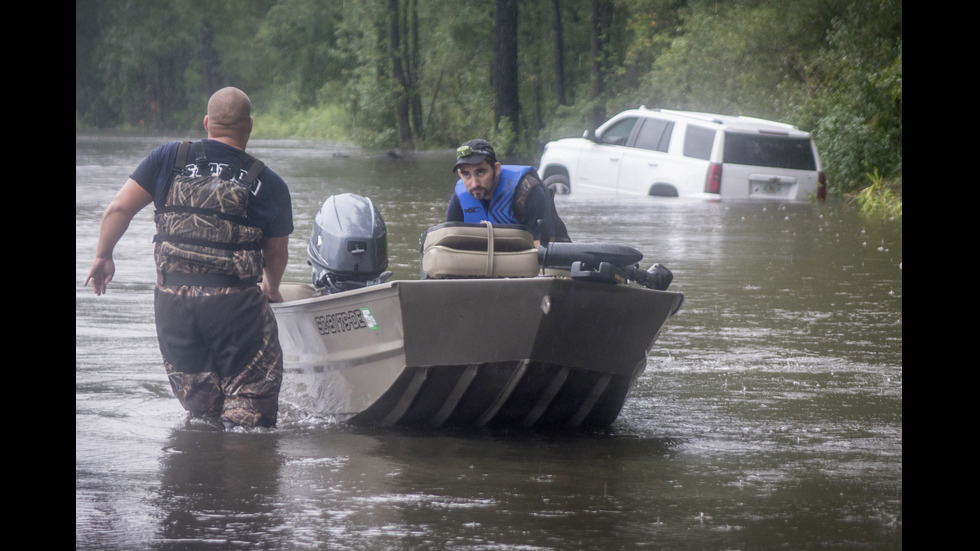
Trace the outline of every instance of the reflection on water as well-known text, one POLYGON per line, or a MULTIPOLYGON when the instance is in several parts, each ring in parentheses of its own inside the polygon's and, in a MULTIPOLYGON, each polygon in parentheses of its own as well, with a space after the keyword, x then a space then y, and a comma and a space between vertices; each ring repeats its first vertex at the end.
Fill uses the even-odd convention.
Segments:
POLYGON ((272 433, 242 433, 181 429, 174 431, 163 449, 159 493, 156 499, 161 516, 159 533, 154 540, 154 549, 186 549, 189 542, 235 542, 236 547, 254 547, 265 548, 278 546, 278 535, 269 532, 267 527, 283 525, 282 511, 275 501, 265 497, 275 494, 280 478, 279 466, 282 462, 277 452, 278 438, 272 433))
MULTIPOLYGON (((162 138, 76 137, 76 549, 313 549, 442 548, 603 549, 664 548, 729 549, 901 548, 902 535, 902 224, 867 221, 842 201, 813 204, 715 202, 607 196, 559 196, 557 205, 575 241, 626 243, 644 252, 643 266, 660 261, 675 273, 672 288, 686 294, 683 308, 667 325, 617 423, 600 434, 429 433, 357 429, 314 418, 291 404, 283 404, 278 429, 228 433, 189 423, 170 391, 160 362, 152 316, 152 211, 141 212, 116 250, 117 275, 104 298, 80 287, 93 255, 102 210, 133 168, 162 138)), ((382 212, 389 231, 390 268, 400 280, 418 275, 418 237, 427 226, 441 222, 451 187, 452 151, 394 157, 328 143, 256 139, 249 148, 285 178, 293 195, 295 223, 287 280, 309 281, 305 252, 315 213, 330 194, 352 192, 370 197, 382 212)))

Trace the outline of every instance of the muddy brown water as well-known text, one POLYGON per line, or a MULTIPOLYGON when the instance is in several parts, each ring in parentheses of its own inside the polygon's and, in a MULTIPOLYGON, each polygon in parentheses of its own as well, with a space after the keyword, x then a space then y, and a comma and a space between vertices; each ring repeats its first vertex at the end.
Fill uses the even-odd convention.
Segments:
MULTIPOLYGON (((675 273, 671 289, 685 293, 684 308, 668 322, 618 420, 602 433, 431 432, 354 428, 312 416, 285 401, 275 431, 219 432, 189 421, 171 393, 159 358, 152 316, 152 208, 140 213, 116 250, 117 274, 106 297, 81 286, 91 261, 103 209, 133 168, 155 145, 181 136, 76 135, 76 549, 901 549, 902 539, 902 223, 868 220, 841 199, 821 204, 754 203, 603 196, 559 196, 557 205, 575 241, 628 243, 675 273)), ((418 277, 418 235, 441 220, 452 184, 452 152, 419 153, 400 158, 331 143, 254 139, 249 149, 285 177, 293 195, 296 230, 290 242, 289 280, 308 281, 305 251, 315 213, 329 194, 352 192, 373 198, 387 223, 391 269, 398 280, 418 277)))

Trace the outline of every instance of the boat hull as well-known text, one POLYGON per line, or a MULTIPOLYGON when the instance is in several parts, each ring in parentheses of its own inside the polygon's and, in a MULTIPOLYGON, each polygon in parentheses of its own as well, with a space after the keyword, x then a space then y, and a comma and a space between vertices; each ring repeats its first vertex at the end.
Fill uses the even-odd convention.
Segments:
POLYGON ((607 426, 616 419, 636 378, 644 371, 648 352, 667 319, 681 306, 682 294, 629 286, 551 277, 398 281, 337 294, 291 300, 274 305, 285 362, 283 396, 306 410, 356 424, 395 426, 501 426, 590 428, 607 426))

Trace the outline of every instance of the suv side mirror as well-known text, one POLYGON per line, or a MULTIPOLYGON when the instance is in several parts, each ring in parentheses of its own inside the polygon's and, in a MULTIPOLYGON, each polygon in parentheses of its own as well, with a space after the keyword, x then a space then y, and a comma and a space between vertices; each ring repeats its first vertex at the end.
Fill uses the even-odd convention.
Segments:
POLYGON ((594 133, 591 129, 586 129, 583 134, 583 138, 595 143, 599 143, 594 133))

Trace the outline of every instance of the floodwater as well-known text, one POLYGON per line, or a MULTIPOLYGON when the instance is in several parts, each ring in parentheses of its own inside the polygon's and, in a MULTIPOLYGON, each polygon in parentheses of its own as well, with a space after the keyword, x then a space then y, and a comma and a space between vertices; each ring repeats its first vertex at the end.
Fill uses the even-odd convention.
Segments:
MULTIPOLYGON (((221 432, 189 421, 170 390, 157 349, 152 310, 152 207, 139 214, 116 249, 116 278, 103 298, 82 285, 93 255, 102 211, 133 168, 157 144, 183 136, 76 136, 76 549, 136 550, 295 549, 613 550, 902 549, 902 223, 868 220, 840 199, 821 204, 711 202, 647 197, 559 196, 557 205, 575 241, 629 244, 644 253, 643 267, 659 261, 675 273, 671 289, 685 293, 684 307, 665 327, 618 421, 601 433, 429 432, 354 428, 315 417, 284 401, 277 429, 221 432)), ((249 149, 285 178, 293 194, 295 225, 286 280, 309 281, 305 250, 315 214, 328 195, 351 191, 374 199, 388 225, 390 265, 396 279, 415 279, 418 273, 418 237, 426 227, 441 222, 452 182, 450 151, 398 158, 330 143, 254 139, 249 149)))

